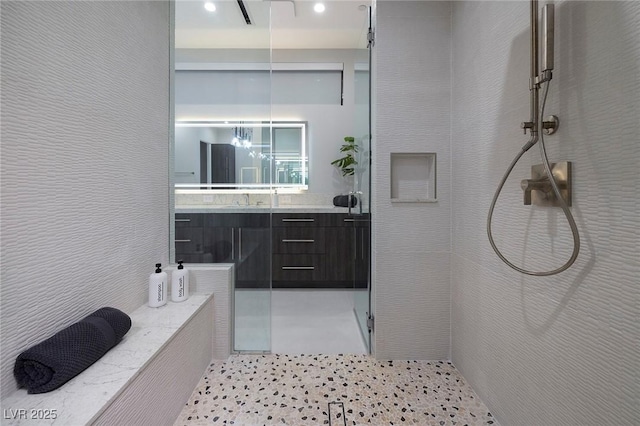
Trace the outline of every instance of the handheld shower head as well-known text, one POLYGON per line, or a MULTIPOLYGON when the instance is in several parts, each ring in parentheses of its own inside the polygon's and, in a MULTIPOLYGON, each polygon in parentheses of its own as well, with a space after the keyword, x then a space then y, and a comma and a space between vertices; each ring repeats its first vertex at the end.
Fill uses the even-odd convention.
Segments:
POLYGON ((542 20, 541 24, 542 36, 541 65, 541 81, 549 81, 552 77, 551 72, 554 68, 554 4, 546 4, 542 10, 542 20))

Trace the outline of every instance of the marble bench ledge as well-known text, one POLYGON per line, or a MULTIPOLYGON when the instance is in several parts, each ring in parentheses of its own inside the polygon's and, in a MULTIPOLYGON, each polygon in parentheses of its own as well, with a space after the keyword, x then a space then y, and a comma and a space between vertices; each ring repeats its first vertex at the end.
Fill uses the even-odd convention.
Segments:
POLYGON ((2 425, 83 425, 93 423, 106 409, 136 378, 189 322, 193 318, 204 308, 213 297, 211 293, 191 294, 189 299, 180 303, 169 302, 160 308, 140 307, 131 314, 132 326, 121 342, 90 367, 58 389, 48 393, 29 395, 25 389, 18 390, 2 401, 3 415, 2 425), (48 409, 49 419, 36 419, 47 414, 48 409))
POLYGON ((267 205, 232 206, 218 205, 179 205, 175 207, 175 213, 348 213, 349 209, 345 207, 339 207, 323 205, 289 205, 274 207, 267 205))

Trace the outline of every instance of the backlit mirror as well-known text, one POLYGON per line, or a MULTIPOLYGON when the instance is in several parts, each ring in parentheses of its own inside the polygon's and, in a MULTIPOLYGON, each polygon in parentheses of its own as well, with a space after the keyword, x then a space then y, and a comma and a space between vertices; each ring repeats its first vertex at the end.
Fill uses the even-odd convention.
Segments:
POLYGON ((231 121, 177 121, 175 132, 175 189, 245 190, 250 189, 287 188, 307 189, 309 184, 308 169, 307 122, 231 121))

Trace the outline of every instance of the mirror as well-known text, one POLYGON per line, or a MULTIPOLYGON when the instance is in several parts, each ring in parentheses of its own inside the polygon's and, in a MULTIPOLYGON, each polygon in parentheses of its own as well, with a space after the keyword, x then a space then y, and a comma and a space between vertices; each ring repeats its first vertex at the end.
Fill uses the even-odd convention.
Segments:
MULTIPOLYGON (((240 164, 240 155, 236 152, 234 180, 219 181, 200 178, 200 138, 189 144, 190 157, 181 151, 180 133, 186 128, 176 127, 175 154, 171 174, 177 184, 176 205, 200 206, 209 204, 210 193, 195 193, 206 186, 218 191, 236 191, 239 185, 299 185, 290 190, 298 204, 330 204, 333 197, 367 185, 369 181, 359 176, 345 178, 331 162, 341 156, 340 148, 346 135, 369 140, 368 93, 369 88, 368 9, 361 2, 341 1, 331 2, 323 14, 316 14, 310 2, 243 1, 253 24, 247 25, 236 2, 218 2, 216 13, 206 12, 201 1, 176 1, 174 97, 175 118, 179 126, 183 123, 215 123, 235 122, 248 128, 251 123, 272 121, 306 123, 304 131, 305 164, 273 164, 267 177, 263 162, 251 157, 252 163, 240 164), (190 184, 192 189, 179 186, 190 184)), ((211 139, 203 139, 203 156, 210 155, 211 139)), ((276 150, 280 150, 279 133, 277 129, 271 137, 276 150)), ((367 149, 364 145, 359 155, 367 156, 367 149)), ((254 138, 261 132, 252 125, 254 138)), ((257 151, 255 155, 270 155, 265 151, 257 151)), ((203 168, 203 177, 211 173, 203 168)), ((204 164, 211 168, 210 160, 204 164)))
POLYGON ((215 190, 287 188, 307 189, 309 184, 308 169, 307 122, 190 121, 177 121, 175 132, 175 188, 180 189, 210 189, 215 190))

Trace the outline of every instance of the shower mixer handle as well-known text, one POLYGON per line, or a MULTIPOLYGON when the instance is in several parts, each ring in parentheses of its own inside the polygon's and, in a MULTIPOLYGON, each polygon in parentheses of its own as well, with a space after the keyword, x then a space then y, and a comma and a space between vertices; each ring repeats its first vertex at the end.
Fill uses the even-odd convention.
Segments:
MULTIPOLYGON (((546 207, 560 206, 549 178, 542 163, 531 167, 531 178, 522 180, 521 187, 524 192, 524 205, 536 205, 546 207), (533 195, 532 191, 537 191, 533 195)), ((558 162, 550 165, 556 183, 567 206, 571 206, 571 162, 558 162)))
POLYGON ((531 205, 531 193, 534 189, 542 192, 547 193, 551 191, 551 184, 548 177, 544 175, 544 177, 536 179, 523 179, 521 182, 521 187, 524 192, 524 205, 531 205))

